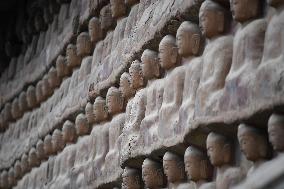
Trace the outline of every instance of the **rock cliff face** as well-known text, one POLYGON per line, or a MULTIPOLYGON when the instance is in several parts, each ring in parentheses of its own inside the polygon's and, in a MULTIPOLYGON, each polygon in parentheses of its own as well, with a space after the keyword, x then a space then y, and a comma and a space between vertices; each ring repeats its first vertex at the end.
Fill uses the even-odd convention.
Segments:
POLYGON ((9 54, 11 61, 0 77, 0 188, 69 188, 121 188, 125 189, 152 188, 215 188, 219 189, 240 188, 278 188, 283 186, 284 168, 280 169, 283 161, 284 144, 284 79, 284 3, 280 0, 252 0, 248 2, 244 0, 142 0, 52 0, 44 2, 36 0, 26 7, 39 5, 39 12, 29 11, 30 18, 23 33, 23 48, 20 53, 9 54), (267 176, 267 170, 271 171, 271 175, 267 176))

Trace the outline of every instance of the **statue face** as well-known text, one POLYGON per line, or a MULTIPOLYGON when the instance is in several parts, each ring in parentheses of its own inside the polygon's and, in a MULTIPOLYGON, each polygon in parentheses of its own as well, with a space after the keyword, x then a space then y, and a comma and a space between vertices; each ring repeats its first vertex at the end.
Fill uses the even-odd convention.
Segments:
POLYGON ((248 20, 257 16, 258 12, 259 0, 253 0, 249 1, 241 0, 230 0, 230 3, 232 15, 235 20, 240 22, 244 22, 248 20))
POLYGON ((67 62, 69 65, 73 65, 74 60, 78 59, 77 58, 76 47, 75 45, 68 45, 66 51, 66 58, 67 62))
POLYGON ((134 89, 138 89, 142 87, 144 83, 144 80, 142 70, 140 66, 138 67, 137 65, 135 66, 132 65, 129 69, 129 73, 131 77, 132 81, 131 80, 133 90, 134 89))
POLYGON ((105 120, 107 116, 106 116, 107 114, 106 107, 104 103, 102 102, 98 102, 96 103, 95 101, 94 106, 94 111, 95 119, 97 122, 100 121, 105 120))
POLYGON ((283 152, 284 150, 284 137, 283 139, 284 133, 284 125, 282 125, 278 123, 279 124, 269 124, 268 127, 269 141, 270 141, 272 145, 274 150, 281 152, 283 152))
POLYGON ((216 36, 221 33, 224 32, 224 13, 220 11, 219 11, 210 10, 205 8, 199 11, 199 26, 202 33, 202 34, 208 38, 212 38, 212 37, 216 36))
POLYGON ((258 139, 252 134, 248 132, 247 132, 238 136, 238 138, 240 145, 241 150, 244 154, 248 160, 254 161, 258 159, 259 159, 259 154, 257 146, 261 144, 258 144, 258 139))
POLYGON ((184 160, 185 162, 185 170, 187 174, 187 178, 193 181, 197 181, 201 179, 202 179, 201 176, 200 171, 201 167, 200 165, 200 161, 197 157, 191 156, 186 156, 184 160))
POLYGON ((207 138, 207 153, 209 157, 211 164, 215 166, 220 166, 224 164, 223 157, 223 148, 222 144, 215 140, 208 140, 207 138))
POLYGON ((154 188, 158 187, 156 181, 157 177, 156 179, 157 174, 156 176, 155 171, 151 166, 145 166, 143 167, 142 168, 142 178, 144 182, 146 187, 149 188, 154 188))
POLYGON ((96 42, 100 40, 102 36, 101 26, 100 22, 98 18, 92 18, 89 22, 88 28, 89 26, 89 32, 90 38, 92 42, 96 42))
POLYGON ((167 177, 168 181, 171 182, 176 182, 182 179, 183 178, 180 178, 182 174, 181 172, 182 172, 183 167, 179 167, 178 162, 173 160, 164 160, 163 163, 164 172, 167 177))
POLYGON ((270 6, 277 7, 283 4, 284 2, 283 0, 267 0, 267 2, 270 6))
POLYGON ((118 95, 114 94, 111 94, 107 96, 106 101, 108 108, 108 112, 111 113, 115 113, 119 112, 122 108, 122 100, 118 95))
POLYGON ((141 57, 142 65, 142 71, 145 78, 150 79, 154 78, 155 77, 159 77, 160 73, 158 59, 157 53, 153 51, 147 50, 145 50, 142 55, 141 57))
POLYGON ((131 86, 131 79, 129 74, 125 73, 123 74, 127 75, 125 77, 121 77, 120 80, 120 89, 122 93, 122 96, 127 99, 132 96, 133 92, 133 90, 131 86))
POLYGON ((122 178, 123 182, 122 185, 124 189, 139 189, 140 187, 139 179, 138 176, 132 175, 134 176, 125 176, 122 178))
POLYGON ((165 69, 169 69, 173 67, 177 62, 177 54, 178 52, 177 47, 176 47, 172 44, 165 42, 161 42, 159 46, 159 58, 161 66, 165 69))
POLYGON ((89 54, 91 49, 91 45, 89 37, 90 36, 86 33, 82 33, 78 36, 76 45, 77 53, 80 56, 85 56, 89 54))
POLYGON ((100 19, 102 29, 105 30, 111 29, 110 28, 112 25, 113 20, 112 19, 112 14, 111 10, 110 5, 108 5, 104 7, 101 9, 100 16, 101 21, 100 19))

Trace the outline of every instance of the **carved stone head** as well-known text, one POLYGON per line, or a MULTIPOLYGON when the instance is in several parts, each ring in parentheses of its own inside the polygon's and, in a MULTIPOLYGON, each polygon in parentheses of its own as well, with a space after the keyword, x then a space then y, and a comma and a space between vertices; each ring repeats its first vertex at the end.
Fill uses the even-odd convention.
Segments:
POLYGON ((276 8, 282 5, 283 5, 284 1, 283 3, 283 0, 267 0, 268 4, 273 7, 277 7, 276 8))
POLYGON ((88 102, 85 108, 85 111, 87 119, 90 124, 93 124, 95 121, 94 108, 92 103, 90 102, 88 102))
POLYGON ((52 142, 52 138, 51 135, 47 135, 44 139, 44 146, 45 156, 47 156, 47 157, 52 154, 53 154, 54 150, 53 152, 52 142))
MULTIPOLYGON (((6 103, 4 107, 4 117, 5 121, 9 121, 12 120, 12 115, 11 111, 12 107, 11 103, 6 103)), ((31 96, 32 98, 32 95, 31 96)))
POLYGON ((57 152, 62 150, 63 149, 65 144, 64 142, 62 133, 59 129, 55 129, 52 135, 52 144, 53 152, 57 152))
POLYGON ((244 0, 230 0, 230 4, 232 15, 234 19, 235 20, 242 23, 249 20, 254 18, 258 16, 260 11, 259 12, 260 4, 261 0, 252 0, 248 1, 244 0))
POLYGON ((177 39, 178 52, 181 56, 186 57, 194 55, 195 56, 199 54, 201 50, 202 46, 202 35, 200 30, 198 26, 194 23, 188 21, 184 21, 180 26, 177 31, 176 37, 177 39))
POLYGON ((142 64, 142 71, 144 76, 147 80, 160 77, 160 73, 161 74, 158 56, 158 53, 152 50, 146 49, 142 54, 141 58, 142 64))
POLYGON ((86 114, 80 113, 81 114, 77 115, 75 122, 76 128, 76 132, 78 136, 85 135, 89 133, 90 129, 87 119, 85 115, 86 114))
POLYGON ((22 112, 25 112, 28 108, 27 99, 26 92, 24 91, 22 91, 19 97, 19 107, 22 112))
POLYGON ((129 73, 131 77, 131 80, 132 88, 135 90, 142 88, 144 85, 145 84, 142 70, 141 62, 137 61, 139 60, 134 60, 136 61, 133 61, 129 69, 129 73))
POLYGON ((118 18, 124 16, 126 12, 126 6, 124 0, 110 0, 110 3, 112 15, 113 18, 118 18))
POLYGON ((175 154, 170 152, 166 152, 163 157, 163 166, 164 172, 167 178, 168 182, 173 183, 181 182, 183 180, 185 176, 184 169, 184 164, 182 158, 175 154))
POLYGON ((186 149, 184 156, 185 170, 187 174, 188 179, 189 179, 195 182, 202 180, 207 180, 211 179, 213 171, 213 169, 205 153, 204 153, 200 150, 194 147, 190 146, 186 149))
POLYGON ((100 14, 100 21, 102 30, 107 31, 112 28, 113 22, 112 13, 110 4, 109 4, 105 6, 101 9, 100 14))
POLYGON ((232 160, 232 147, 230 142, 229 139, 222 135, 214 132, 212 132, 208 135, 206 143, 207 149, 207 153, 209 157, 211 164, 216 167, 220 167, 227 164, 230 164, 232 160))
POLYGON ((214 2, 211 0, 207 0, 202 3, 199 14, 199 24, 202 34, 208 38, 212 38, 219 35, 223 34, 225 31, 227 23, 226 24, 227 13, 225 9, 220 5, 218 3, 214 2))
POLYGON ((70 68, 71 69, 72 69, 77 66, 81 64, 81 59, 77 54, 77 50, 75 45, 71 44, 69 44, 66 49, 66 58, 67 64, 70 68))
POLYGON ((75 124, 68 120, 64 122, 62 130, 63 135, 63 139, 65 143, 74 143, 76 139, 76 131, 75 124))
POLYGON ((30 85, 27 90, 27 105, 28 103, 29 108, 33 108, 37 105, 36 92, 36 91, 34 86, 30 85))
POLYGON ((129 73, 125 72, 121 75, 120 80, 120 86, 119 88, 122 94, 123 98, 125 98, 126 101, 132 97, 135 93, 135 91, 132 87, 131 81, 131 77, 129 73))
POLYGON ((91 41, 93 44, 97 42, 101 39, 102 39, 103 35, 101 27, 101 24, 99 18, 95 17, 94 17, 89 21, 88 30, 89 28, 89 33, 91 41))
POLYGON ((45 159, 46 155, 45 157, 44 144, 42 140, 39 140, 36 145, 36 149, 37 157, 40 159, 38 160, 42 160, 45 159))
POLYGON ((166 35, 161 41, 159 45, 159 54, 158 54, 161 67, 166 70, 170 69, 174 67, 179 64, 178 48, 177 48, 176 44, 176 40, 174 36, 170 35, 166 35))
POLYGON ((21 165, 20 160, 17 160, 15 163, 14 167, 15 177, 16 179, 20 179, 22 175, 22 169, 21 165))
POLYGON ((163 186, 164 182, 164 178, 162 165, 159 163, 148 158, 147 158, 143 161, 142 168, 142 178, 145 184, 145 187, 148 188, 152 189, 153 188, 160 188, 163 186))
POLYGON ((275 113, 271 115, 268 122, 268 128, 269 140, 272 145, 274 150, 281 153, 284 152, 284 116, 280 114, 275 113))
POLYGON ((21 158, 21 165, 22 173, 24 174, 30 170, 28 158, 29 157, 25 154, 23 154, 21 158))
POLYGON ((59 86, 61 82, 58 76, 57 70, 52 66, 49 71, 48 74, 48 78, 49 86, 53 89, 59 86))
POLYGON ((43 81, 41 80, 39 81, 38 82, 36 86, 36 98, 38 102, 42 102, 44 100, 43 89, 42 91, 43 87, 43 81))
POLYGON ((69 67, 67 66, 66 59, 64 56, 60 55, 57 58, 56 63, 56 67, 57 73, 59 78, 63 78, 68 75, 70 71, 69 72, 69 67))
POLYGON ((5 170, 1 172, 1 187, 4 188, 8 185, 8 174, 6 170, 5 170))
POLYGON ((106 97, 106 104, 108 109, 108 113, 111 115, 113 115, 117 113, 119 113, 123 111, 123 100, 121 91, 118 88, 114 87, 110 87, 108 90, 106 97))
POLYGON ((76 48, 77 50, 77 55, 81 57, 84 57, 90 54, 92 49, 92 45, 90 37, 88 33, 86 32, 82 32, 82 34, 81 32, 77 38, 76 48))
POLYGON ((28 156, 29 165, 30 167, 34 167, 39 165, 40 163, 40 161, 38 157, 37 156, 36 149, 33 147, 29 152, 29 158, 28 156))
POLYGON ((17 119, 20 118, 23 112, 20 111, 19 107, 19 103, 18 98, 15 98, 12 103, 11 111, 13 119, 17 119))
POLYGON ((17 183, 16 182, 14 170, 12 166, 9 170, 8 175, 8 186, 12 187, 13 186, 17 183))
POLYGON ((94 106, 94 110, 95 120, 97 123, 105 120, 108 118, 108 114, 107 109, 106 102, 102 97, 98 97, 95 99, 94 106))
POLYGON ((266 158, 268 153, 268 142, 266 136, 259 130, 253 127, 249 126, 245 124, 240 124, 238 128, 238 138, 240 145, 241 150, 249 161, 257 161, 266 158))
POLYGON ((140 189, 142 184, 141 181, 141 176, 138 170, 133 168, 127 167, 125 167, 122 176, 122 188, 125 189, 140 189))

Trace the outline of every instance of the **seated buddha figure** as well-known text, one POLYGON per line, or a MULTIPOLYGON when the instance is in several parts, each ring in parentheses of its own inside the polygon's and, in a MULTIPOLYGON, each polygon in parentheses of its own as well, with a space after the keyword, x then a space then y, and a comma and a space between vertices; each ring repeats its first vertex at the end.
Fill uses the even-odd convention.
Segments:
POLYGON ((108 110, 108 112, 110 116, 114 116, 114 115, 123 111, 124 105, 124 100, 123 100, 121 91, 118 88, 114 87, 110 87, 108 90, 106 97, 106 103, 108 110))
POLYGON ((243 177, 243 174, 240 168, 234 167, 232 166, 233 154, 233 147, 231 141, 226 137, 218 133, 212 132, 208 135, 206 142, 207 152, 209 159, 211 163, 216 169, 216 178, 215 182, 216 184, 216 188, 221 189, 228 189, 235 185, 241 181, 243 177))
POLYGON ((123 171, 122 178, 122 184, 121 188, 124 189, 138 189, 142 188, 141 175, 141 174, 138 169, 127 167, 125 167, 123 171))
POLYGON ((185 73, 183 67, 178 67, 170 71, 174 67, 179 64, 178 50, 176 46, 176 42, 175 37, 170 35, 166 35, 162 40, 159 45, 159 55, 161 67, 168 70, 164 79, 163 78, 164 83, 164 87, 162 105, 159 112, 158 133, 158 139, 162 140, 167 138, 167 141, 170 142, 171 137, 176 138, 175 134, 179 133, 180 128, 179 127, 179 117, 178 115, 180 106, 182 102, 182 98, 184 83, 184 79, 185 73))
POLYGON ((267 137, 261 130, 251 126, 244 124, 240 124, 238 128, 238 139, 240 144, 240 148, 243 153, 248 160, 253 162, 253 163, 252 167, 248 170, 247 176, 249 176, 260 166, 265 162, 268 157, 268 141, 267 137))
POLYGON ((125 102, 127 103, 129 99, 130 99, 134 96, 135 92, 135 91, 132 87, 131 81, 131 77, 129 73, 125 72, 121 75, 120 80, 120 86, 119 88, 122 94, 122 98, 123 97, 125 102))
POLYGON ((163 168, 161 164, 160 163, 149 158, 147 158, 143 161, 142 168, 142 178, 144 182, 145 186, 145 188, 154 189, 162 188, 163 187, 165 183, 164 178, 163 168))
POLYGON ((225 79, 230 69, 231 64, 232 60, 232 53, 233 37, 230 35, 224 35, 227 31, 229 23, 228 11, 221 6, 217 3, 210 0, 207 0, 202 3, 199 14, 199 23, 202 33, 206 39, 206 45, 202 57, 202 62, 203 66, 199 86, 197 90, 196 99, 196 115, 200 117, 215 114, 219 105, 218 104, 218 100, 223 93, 225 79))
POLYGON ((233 49, 232 64, 228 75, 226 79, 225 86, 225 98, 228 98, 224 101, 225 111, 227 106, 231 109, 235 109, 235 107, 246 106, 249 101, 255 98, 251 91, 251 85, 249 81, 255 78, 256 71, 261 61, 263 50, 264 39, 266 28, 266 21, 263 19, 258 19, 261 12, 260 8, 261 2, 260 0, 244 1, 246 0, 231 0, 230 2, 232 14, 234 20, 239 23, 237 30, 234 37, 233 45, 233 49))
POLYGON ((92 42, 93 46, 100 40, 102 39, 103 35, 101 27, 101 24, 99 18, 95 17, 91 18, 93 19, 90 19, 88 26, 89 33, 91 42, 92 42))
POLYGON ((283 6, 284 2, 281 0, 267 0, 268 5, 273 8, 275 12, 272 16, 268 23, 265 34, 264 44, 263 55, 258 71, 257 75, 255 78, 255 82, 251 82, 254 84, 256 82, 257 89, 254 94, 260 96, 266 100, 270 100, 276 93, 282 96, 283 87, 282 75, 284 67, 283 68, 284 54, 284 40, 283 36, 284 32, 283 27, 284 15, 283 6))
POLYGON ((196 91, 198 87, 200 81, 200 77, 202 69, 202 65, 201 58, 197 57, 203 49, 203 41, 200 29, 197 25, 188 21, 184 21, 180 26, 177 31, 177 40, 178 52, 182 58, 182 66, 185 71, 185 77, 184 84, 183 97, 182 104, 179 111, 179 117, 181 128, 188 126, 190 121, 194 118, 195 101, 196 97, 196 91))

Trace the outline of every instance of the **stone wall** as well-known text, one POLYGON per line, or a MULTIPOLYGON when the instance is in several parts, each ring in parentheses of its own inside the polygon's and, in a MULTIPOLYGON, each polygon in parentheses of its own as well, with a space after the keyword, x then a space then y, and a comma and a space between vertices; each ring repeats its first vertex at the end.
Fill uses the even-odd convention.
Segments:
POLYGON ((80 1, 72 0, 63 3, 46 30, 35 36, 24 53, 12 59, 8 69, 1 75, 0 154, 0 188, 194 188, 274 188, 282 186, 284 170, 276 167, 283 161, 283 104, 283 20, 282 2, 276 1, 253 0, 249 2, 238 0, 147 0, 86 0, 80 1), (266 180, 258 181, 270 169, 276 170, 266 180))

